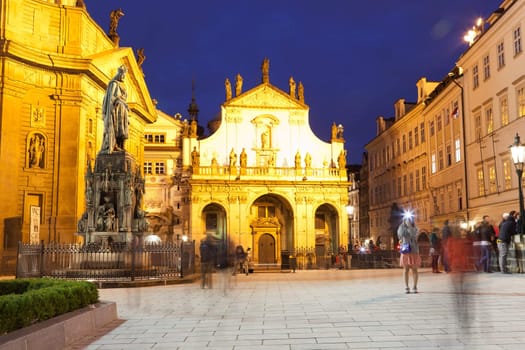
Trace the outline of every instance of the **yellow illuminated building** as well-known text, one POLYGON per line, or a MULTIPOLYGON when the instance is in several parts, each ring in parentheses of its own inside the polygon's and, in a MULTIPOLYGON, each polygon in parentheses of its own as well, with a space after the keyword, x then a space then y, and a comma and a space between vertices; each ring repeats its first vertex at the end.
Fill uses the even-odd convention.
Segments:
POLYGON ((0 154, 0 251, 15 249, 17 241, 30 242, 47 241, 76 242, 77 222, 84 210, 84 178, 89 160, 92 164, 102 144, 103 123, 101 109, 104 93, 108 83, 121 65, 126 65, 128 72, 125 82, 128 93, 127 102, 130 108, 129 138, 125 145, 126 151, 133 156, 138 164, 143 163, 144 125, 154 122, 157 113, 149 95, 143 76, 132 49, 118 47, 118 34, 107 35, 89 15, 82 2, 74 0, 50 1, 24 0, 1 0, 0 5, 1 38, 0 67, 2 72, 0 88, 1 123, 0 154))
POLYGON ((242 91, 242 77, 237 74, 234 90, 228 78, 225 83, 226 99, 222 105, 219 119, 214 121, 215 131, 205 139, 197 137, 196 126, 189 122, 187 130, 183 130, 182 170, 189 173, 188 181, 191 188, 187 229, 190 238, 198 242, 208 235, 215 238, 222 254, 231 254, 236 244, 252 250, 252 257, 255 263, 261 265, 282 263, 281 258, 290 254, 297 254, 299 264, 323 266, 327 258, 341 246, 348 247, 348 219, 345 208, 348 203, 348 181, 346 171, 346 151, 344 147, 343 128, 333 123, 330 143, 320 140, 311 130, 309 123, 309 108, 304 99, 304 88, 301 82, 295 83, 294 78, 289 79, 287 93, 270 83, 269 60, 265 59, 262 65, 262 79, 260 84, 246 91, 242 91))

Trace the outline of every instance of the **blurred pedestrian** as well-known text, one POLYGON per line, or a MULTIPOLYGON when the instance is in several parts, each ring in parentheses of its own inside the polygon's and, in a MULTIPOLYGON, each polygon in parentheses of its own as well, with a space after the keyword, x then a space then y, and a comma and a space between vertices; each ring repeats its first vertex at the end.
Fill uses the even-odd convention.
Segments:
POLYGON ((413 284, 412 293, 418 293, 417 285, 418 281, 418 269, 421 265, 421 258, 419 254, 419 248, 417 242, 417 238, 418 230, 415 225, 412 218, 406 217, 398 228, 397 234, 401 247, 408 244, 409 250, 400 254, 400 266, 403 267, 403 275, 405 286, 405 291, 408 295, 410 293, 409 282, 409 273, 412 269, 413 284))
POLYGON ((449 225, 449 221, 445 219, 444 224, 444 225, 441 230, 442 236, 441 247, 442 245, 442 262, 444 269, 447 273, 451 271, 450 264, 450 259, 448 249, 448 239, 452 237, 452 233, 450 228, 449 225))
POLYGON ((235 251, 234 262, 233 271, 232 275, 236 275, 238 270, 242 273, 244 273, 248 276, 248 268, 245 264, 246 260, 246 254, 242 245, 237 245, 235 251))
POLYGON ((439 229, 434 229, 430 236, 430 249, 429 253, 431 257, 432 261, 431 263, 432 267, 432 272, 435 273, 440 273, 439 268, 439 258, 441 254, 442 249, 441 244, 441 240, 437 234, 436 231, 439 229))
POLYGON ((490 270, 491 258, 491 252, 492 242, 495 238, 495 233, 493 225, 490 222, 490 218, 488 215, 484 215, 482 221, 477 229, 476 239, 479 237, 479 244, 480 256, 478 261, 476 264, 476 269, 479 271, 483 271, 488 273, 493 272, 490 270))
POLYGON ((500 225, 499 236, 497 239, 497 243, 499 254, 499 261, 500 271, 505 274, 509 274, 511 273, 507 267, 507 257, 512 236, 517 233, 516 211, 511 211, 507 217, 500 225))
POLYGON ((210 289, 212 288, 212 274, 213 268, 215 261, 215 248, 211 239, 208 238, 201 241, 199 249, 200 250, 201 264, 201 288, 203 289, 207 287, 210 289))

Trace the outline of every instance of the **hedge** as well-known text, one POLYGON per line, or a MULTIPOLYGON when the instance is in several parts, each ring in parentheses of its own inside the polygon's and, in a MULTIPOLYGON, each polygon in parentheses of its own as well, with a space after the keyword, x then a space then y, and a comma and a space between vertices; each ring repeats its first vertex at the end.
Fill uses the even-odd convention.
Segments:
POLYGON ((22 328, 47 319, 97 303, 99 300, 98 291, 95 285, 91 283, 83 281, 74 281, 56 280, 43 278, 41 279, 21 279, 0 281, 0 335, 4 334, 11 331, 22 328))

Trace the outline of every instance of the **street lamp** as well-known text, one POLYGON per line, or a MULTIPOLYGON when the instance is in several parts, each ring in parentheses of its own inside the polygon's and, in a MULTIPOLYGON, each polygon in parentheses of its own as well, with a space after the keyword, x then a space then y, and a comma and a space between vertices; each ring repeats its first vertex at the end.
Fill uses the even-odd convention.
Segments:
POLYGON ((346 206, 346 210, 349 220, 349 228, 348 247, 348 251, 350 252, 352 248, 353 227, 352 223, 353 224, 354 213, 355 209, 353 205, 348 205, 346 206))
POLYGON ((518 176, 518 182, 520 214, 520 218, 518 223, 520 230, 519 234, 525 234, 524 226, 525 226, 524 204, 524 200, 522 188, 522 180, 523 170, 525 163, 525 146, 520 143, 520 137, 517 132, 515 137, 514 142, 510 147, 513 162, 515 166, 516 172, 518 176))

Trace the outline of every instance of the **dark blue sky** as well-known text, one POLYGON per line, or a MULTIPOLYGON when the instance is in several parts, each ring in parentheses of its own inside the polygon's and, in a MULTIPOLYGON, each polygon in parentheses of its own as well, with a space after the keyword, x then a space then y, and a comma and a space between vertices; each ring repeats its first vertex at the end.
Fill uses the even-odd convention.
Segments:
POLYGON ((375 137, 376 116, 392 117, 394 111, 393 104, 399 97, 414 103, 417 97, 416 82, 421 76, 433 81, 443 79, 467 47, 462 37, 474 24, 477 17, 488 17, 500 4, 500 0, 384 0, 367 1, 347 0, 272 0, 260 1, 244 0, 222 1, 215 0, 171 1, 110 0, 98 1, 86 0, 88 11, 104 30, 108 32, 110 11, 121 7, 125 15, 120 20, 117 31, 121 37, 120 46, 143 48, 147 58, 143 65, 146 81, 152 97, 158 100, 158 108, 171 115, 179 112, 185 116, 191 97, 192 79, 196 84, 196 99, 200 109, 199 121, 203 126, 218 113, 225 98, 224 81, 227 76, 233 82, 238 72, 244 77, 244 92, 261 82, 260 66, 264 57, 270 58, 270 82, 284 91, 288 91, 288 79, 292 75, 296 82, 303 81, 306 102, 310 107, 310 123, 314 132, 323 140, 329 140, 331 122, 344 124, 348 163, 360 163, 365 144, 375 137))

